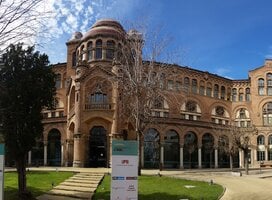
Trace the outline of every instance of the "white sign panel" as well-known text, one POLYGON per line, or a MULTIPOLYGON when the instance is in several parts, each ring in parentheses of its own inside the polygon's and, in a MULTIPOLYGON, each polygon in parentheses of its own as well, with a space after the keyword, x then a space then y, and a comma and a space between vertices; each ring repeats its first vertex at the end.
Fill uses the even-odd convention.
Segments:
POLYGON ((111 200, 138 200, 138 150, 137 152, 138 147, 138 143, 135 141, 113 141, 112 148, 112 174, 111 179, 112 177, 111 184, 111 200))

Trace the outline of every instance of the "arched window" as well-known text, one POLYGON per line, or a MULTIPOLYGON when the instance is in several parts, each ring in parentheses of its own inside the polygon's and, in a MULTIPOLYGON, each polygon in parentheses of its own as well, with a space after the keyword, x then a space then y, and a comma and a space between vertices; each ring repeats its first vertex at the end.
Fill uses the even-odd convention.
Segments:
POLYGON ((246 88, 246 93, 245 97, 246 101, 250 101, 250 88, 246 88))
POLYGON ((266 125, 272 125, 272 102, 269 102, 265 104, 263 108, 263 124, 266 125))
POLYGON ((225 109, 224 107, 220 106, 215 106, 217 107, 213 108, 212 113, 212 122, 216 123, 217 124, 228 125, 229 123, 229 114, 225 109))
POLYGON ((206 97, 207 96, 211 97, 212 95, 212 84, 211 83, 207 83, 206 93, 206 97))
POLYGON ((237 101, 237 90, 238 89, 234 88, 232 90, 232 100, 233 102, 237 101))
POLYGON ((190 87, 190 79, 187 77, 185 77, 184 80, 184 86, 188 88, 190 87))
POLYGON ((264 145, 265 143, 265 137, 263 135, 259 135, 257 138, 257 145, 264 145))
POLYGON ((96 41, 95 54, 95 58, 98 59, 102 59, 102 40, 98 40, 96 41))
POLYGON ((264 147, 265 143, 265 137, 263 135, 259 135, 257 138, 257 146, 258 144, 257 151, 257 161, 261 161, 265 160, 265 145, 264 147))
POLYGON ((251 123, 248 110, 244 109, 246 108, 242 108, 238 110, 236 114, 235 121, 237 126, 240 127, 250 127, 251 125, 251 123))
POLYGON ((272 160, 272 135, 269 135, 268 140, 268 160, 272 160))
POLYGON ((61 87, 61 74, 56 74, 55 81, 55 85, 56 89, 60 89, 61 87))
POLYGON ((196 79, 192 79, 192 93, 197 94, 197 90, 198 86, 197 81, 196 79))
POLYGON ((159 117, 169 117, 169 110, 167 102, 161 97, 157 97, 154 101, 153 103, 152 116, 159 117))
POLYGON ((81 61, 85 59, 84 56, 85 52, 84 54, 84 45, 82 45, 80 49, 80 54, 79 52, 80 57, 79 55, 80 62, 81 61))
POLYGON ((160 149, 160 137, 158 132, 156 129, 150 128, 152 129, 148 129, 148 130, 144 135, 144 167, 147 168, 157 168, 159 167, 160 149))
POLYGON ((198 144, 198 140, 196 134, 193 132, 190 131, 186 133, 184 137, 184 167, 187 168, 194 168, 198 166, 198 150, 197 152, 198 144))
POLYGON ((93 49, 93 43, 92 42, 88 42, 87 47, 87 49, 88 61, 92 60, 93 57, 92 53, 93 55, 92 47, 93 49))
POLYGON ((205 133, 202 138, 202 163, 203 167, 209 168, 214 166, 214 137, 209 133, 205 133))
POLYGON ((239 90, 239 100, 240 102, 243 101, 244 94, 244 90, 245 89, 241 88, 239 90))
POLYGON ((266 77, 267 81, 267 95, 270 95, 271 97, 272 93, 272 73, 268 73, 266 77))
POLYGON ((219 88, 218 84, 215 84, 214 87, 214 98, 219 98, 219 88))
POLYGON ((221 99, 225 99, 226 94, 226 90, 224 86, 221 86, 221 99))
POLYGON ((179 136, 177 132, 173 130, 169 130, 166 134, 164 138, 164 167, 169 168, 178 168, 179 166, 179 136))
POLYGON ((201 95, 205 95, 205 82, 204 81, 200 81, 199 94, 201 95))
POLYGON ((182 119, 191 120, 200 120, 201 118, 201 111, 199 105, 194 101, 190 100, 188 101, 182 105, 181 110, 181 117, 182 119))
POLYGON ((107 41, 106 57, 106 59, 113 59, 114 57, 115 42, 111 40, 109 41, 107 41))
POLYGON ((258 81, 258 94, 260 95, 264 95, 264 79, 263 78, 259 78, 258 81))

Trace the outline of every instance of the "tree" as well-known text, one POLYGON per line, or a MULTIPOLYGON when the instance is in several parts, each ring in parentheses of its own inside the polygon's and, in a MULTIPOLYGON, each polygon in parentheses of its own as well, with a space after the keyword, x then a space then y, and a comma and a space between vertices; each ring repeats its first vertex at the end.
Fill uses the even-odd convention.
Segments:
POLYGON ((252 146, 251 141, 252 136, 258 134, 258 132, 255 126, 253 125, 250 127, 242 127, 232 126, 231 129, 231 135, 233 148, 235 148, 235 147, 243 151, 245 163, 245 171, 248 176, 249 166, 249 157, 250 147, 252 146))
POLYGON ((8 46, 10 42, 16 43, 23 40, 31 37, 36 36, 40 33, 46 32, 41 28, 46 28, 46 20, 45 19, 49 17, 50 12, 46 12, 38 7, 43 3, 43 0, 0 0, 0 47, 2 50, 8 46))
POLYGON ((136 133, 137 139, 139 143, 139 173, 140 175, 141 159, 140 148, 141 144, 140 144, 142 136, 147 124, 154 123, 156 119, 156 115, 154 114, 154 110, 163 108, 165 97, 173 101, 178 102, 180 101, 175 101, 178 95, 174 96, 172 92, 166 92, 165 87, 167 78, 172 78, 178 73, 172 73, 172 65, 163 63, 155 62, 155 59, 160 56, 167 42, 163 40, 157 41, 155 40, 151 41, 148 52, 150 56, 145 55, 148 59, 148 61, 143 61, 143 49, 145 42, 143 34, 142 34, 135 30, 132 30, 128 33, 126 42, 122 48, 119 48, 118 57, 114 65, 114 70, 117 75, 117 85, 119 93, 119 104, 118 102, 119 117, 123 119, 122 122, 127 122, 128 126, 132 125, 136 133), (170 94, 174 98, 169 98, 170 94))
POLYGON ((4 89, 0 91, 0 108, 2 116, 2 130, 7 150, 9 154, 15 161, 18 177, 19 199, 30 199, 30 193, 27 192, 26 181, 26 164, 27 154, 35 144, 37 138, 42 135, 43 127, 41 122, 42 118, 41 111, 46 106, 52 106, 55 93, 55 87, 54 74, 48 66, 49 63, 47 55, 34 52, 34 46, 26 48, 28 49, 23 49, 22 44, 10 45, 3 56, 4 66, 0 72, 0 84, 4 89))

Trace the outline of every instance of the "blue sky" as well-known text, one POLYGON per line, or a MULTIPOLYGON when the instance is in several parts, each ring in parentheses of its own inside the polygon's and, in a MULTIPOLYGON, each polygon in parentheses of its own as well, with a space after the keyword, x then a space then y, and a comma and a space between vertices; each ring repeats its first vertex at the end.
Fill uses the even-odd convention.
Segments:
POLYGON ((66 61, 66 43, 75 31, 86 32, 96 20, 103 18, 113 18, 120 21, 126 30, 132 24, 145 24, 147 28, 147 33, 158 29, 161 37, 167 37, 171 38, 167 47, 165 53, 174 52, 171 61, 172 62, 209 72, 233 79, 244 79, 248 77, 248 71, 263 65, 265 58, 272 58, 272 15, 271 13, 272 1, 268 0, 176 0, 66 0, 50 0, 51 7, 54 9, 55 15, 54 20, 48 22, 52 27, 52 32, 55 36, 40 47, 40 51, 44 52, 49 55, 49 58, 52 64, 66 61))

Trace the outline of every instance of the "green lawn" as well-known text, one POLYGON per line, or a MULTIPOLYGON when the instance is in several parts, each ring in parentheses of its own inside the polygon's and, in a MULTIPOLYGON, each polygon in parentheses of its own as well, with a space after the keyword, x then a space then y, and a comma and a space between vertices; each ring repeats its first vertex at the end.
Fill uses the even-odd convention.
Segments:
MULTIPOLYGON (((48 191, 52 188, 52 184, 57 185, 61 182, 73 175, 73 172, 50 172, 46 171, 38 172, 31 171, 33 172, 27 172, 27 186, 28 188, 32 193, 35 197, 40 195, 48 191)), ((4 176, 4 184, 5 188, 4 189, 5 200, 17 200, 18 183, 17 180, 17 172, 6 172, 4 176)))
MULTIPOLYGON (((144 200, 177 200, 181 199, 200 200, 217 200, 219 196, 224 192, 222 186, 216 184, 210 185, 206 182, 192 181, 180 179, 166 177, 150 176, 139 176, 139 199, 144 200), (184 187, 185 185, 196 186, 189 189, 184 187)), ((110 198, 110 176, 105 176, 105 177, 101 184, 98 188, 94 197, 94 200, 102 199, 109 200, 110 198)))

